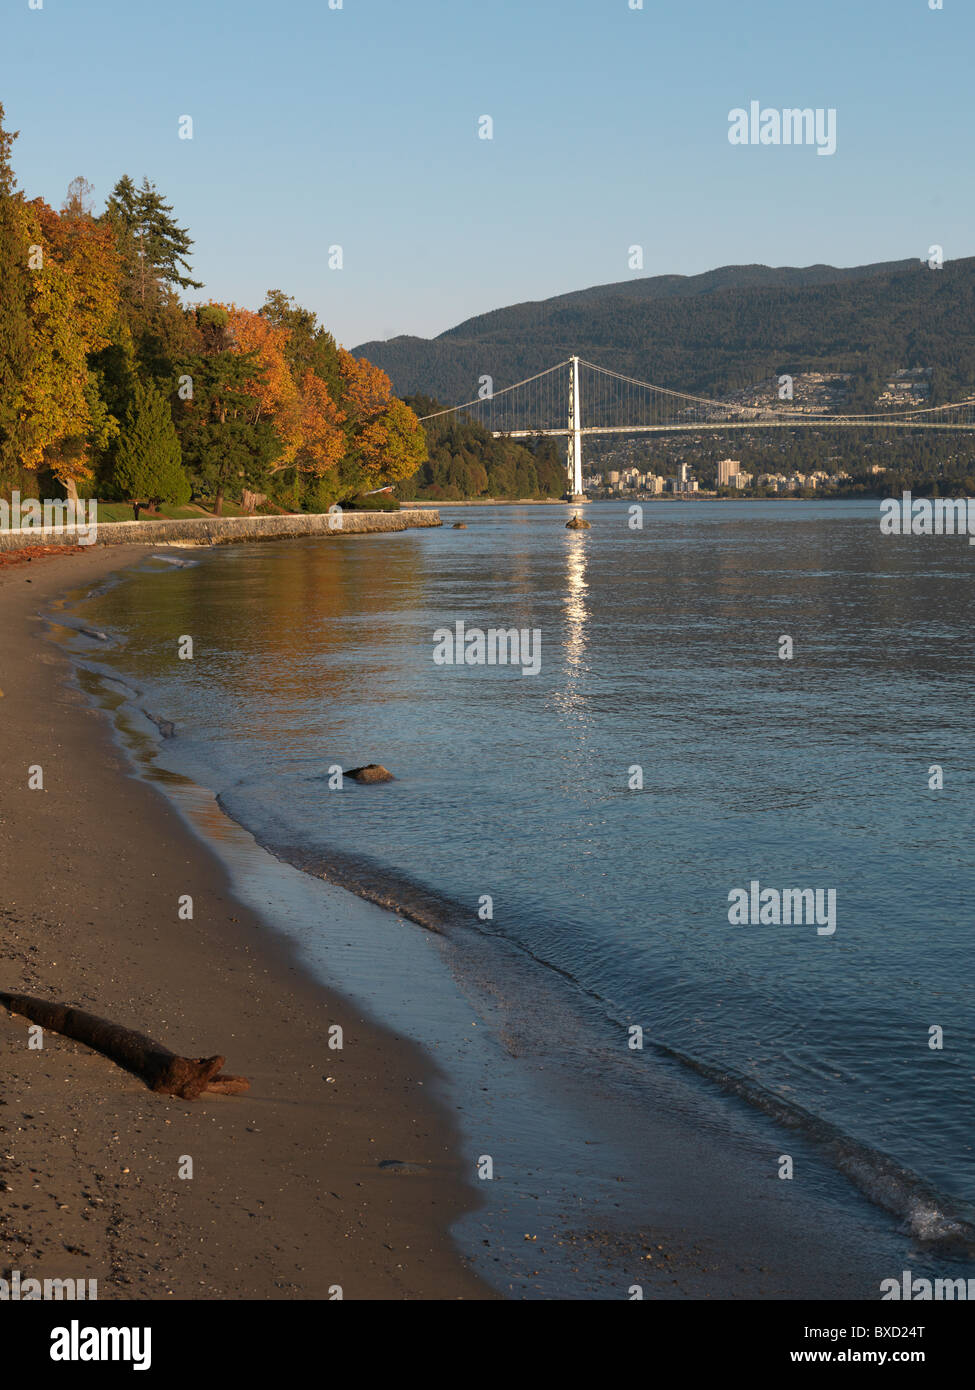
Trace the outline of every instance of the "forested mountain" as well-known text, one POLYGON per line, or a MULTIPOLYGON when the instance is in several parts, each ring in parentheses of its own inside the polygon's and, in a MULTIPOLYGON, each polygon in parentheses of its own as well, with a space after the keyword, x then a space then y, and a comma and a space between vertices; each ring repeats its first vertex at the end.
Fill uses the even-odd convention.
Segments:
POLYGON ((851 372, 854 401, 872 383, 901 368, 932 367, 932 404, 975 394, 975 257, 947 262, 937 271, 917 259, 855 267, 771 268, 757 265, 722 268, 694 277, 666 276, 635 279, 505 308, 473 318, 431 340, 408 337, 364 344, 353 350, 385 369, 399 395, 425 394, 451 404, 474 398, 482 375, 492 375, 496 390, 542 370, 576 353, 599 365, 669 388, 719 396, 781 373, 812 371, 851 372))

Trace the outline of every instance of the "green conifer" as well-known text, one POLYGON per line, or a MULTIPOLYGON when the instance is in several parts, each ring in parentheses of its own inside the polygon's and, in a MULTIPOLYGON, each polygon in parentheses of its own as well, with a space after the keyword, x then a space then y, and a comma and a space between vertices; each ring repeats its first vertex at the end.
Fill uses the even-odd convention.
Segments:
POLYGON ((157 506, 163 502, 184 505, 190 498, 191 488, 181 463, 181 451, 168 400, 154 384, 137 382, 115 449, 113 482, 120 495, 132 502, 137 520, 141 506, 157 506))

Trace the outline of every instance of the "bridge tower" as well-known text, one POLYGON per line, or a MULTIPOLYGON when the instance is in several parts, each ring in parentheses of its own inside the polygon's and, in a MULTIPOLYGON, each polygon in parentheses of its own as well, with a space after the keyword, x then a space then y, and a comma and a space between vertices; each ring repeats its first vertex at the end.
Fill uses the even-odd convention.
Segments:
POLYGON ((585 501, 582 482, 581 400, 579 380, 579 356, 572 356, 569 387, 568 445, 567 460, 567 499, 574 502, 585 501))

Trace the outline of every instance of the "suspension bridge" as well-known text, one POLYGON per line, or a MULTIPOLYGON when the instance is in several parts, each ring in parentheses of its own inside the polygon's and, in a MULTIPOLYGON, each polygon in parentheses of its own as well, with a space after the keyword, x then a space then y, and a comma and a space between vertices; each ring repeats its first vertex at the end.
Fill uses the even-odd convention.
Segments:
POLYGON ((568 495, 582 498, 582 439, 589 436, 809 427, 968 430, 975 428, 975 399, 947 405, 853 415, 829 413, 786 402, 780 407, 723 402, 642 382, 574 356, 529 378, 495 392, 489 378, 482 378, 482 393, 474 400, 421 417, 421 423, 462 416, 480 424, 496 437, 519 438, 554 436, 567 438, 568 495))

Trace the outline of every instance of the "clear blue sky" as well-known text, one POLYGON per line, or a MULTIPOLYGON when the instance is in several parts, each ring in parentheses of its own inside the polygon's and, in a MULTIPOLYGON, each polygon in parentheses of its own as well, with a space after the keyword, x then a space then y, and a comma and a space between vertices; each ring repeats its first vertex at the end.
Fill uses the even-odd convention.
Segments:
POLYGON ((280 287, 317 312, 345 346, 402 333, 437 334, 475 312, 629 277, 627 248, 645 247, 644 274, 695 273, 727 263, 851 264, 921 255, 938 242, 949 259, 975 254, 975 110, 971 74, 975 29, 974 0, 946 0, 940 13, 923 0, 645 0, 642 12, 622 0, 344 0, 340 11, 321 0, 51 0, 36 12, 23 0, 1 0, 0 90, 9 126, 22 132, 14 153, 21 186, 59 206, 70 178, 82 173, 94 184, 99 207, 121 173, 153 179, 195 237, 194 266, 205 296, 258 307, 267 288, 280 287), (755 99, 770 107, 836 107, 838 147, 832 158, 805 147, 735 147, 728 142, 728 112, 755 99), (344 270, 327 269, 330 244, 344 247, 344 270), (494 141, 477 139, 477 119, 493 117, 494 141), (183 114, 194 119, 193 141, 176 137, 183 114))

